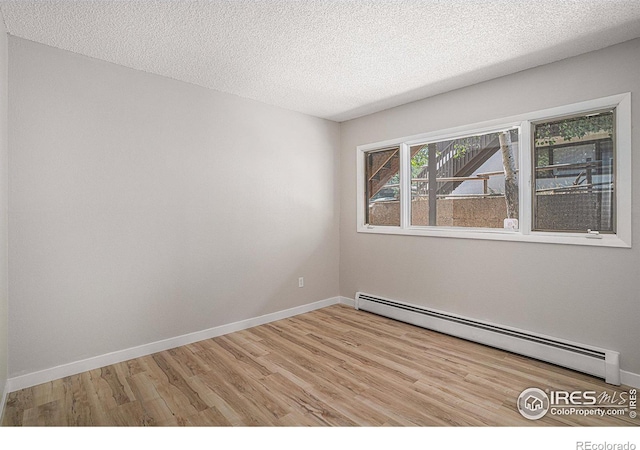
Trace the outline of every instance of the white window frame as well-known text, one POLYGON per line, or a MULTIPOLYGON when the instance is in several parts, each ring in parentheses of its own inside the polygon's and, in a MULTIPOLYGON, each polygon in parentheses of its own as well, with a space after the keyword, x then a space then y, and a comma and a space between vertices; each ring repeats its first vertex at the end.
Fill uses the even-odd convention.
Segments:
POLYGON ((631 191, 632 187, 631 144, 631 93, 626 93, 611 96, 480 123, 357 146, 357 232, 365 233, 429 236, 436 237, 481 239, 627 248, 631 248, 631 191), (411 201, 409 147, 416 144, 446 140, 472 135, 494 132, 519 127, 519 230, 484 228, 416 226, 410 225, 411 201), (609 108, 616 108, 615 150, 616 198, 616 233, 595 235, 587 233, 542 232, 532 231, 532 172, 533 143, 532 134, 533 123, 609 108), (400 145, 400 226, 378 226, 365 223, 365 209, 368 205, 365 196, 365 152, 400 145))

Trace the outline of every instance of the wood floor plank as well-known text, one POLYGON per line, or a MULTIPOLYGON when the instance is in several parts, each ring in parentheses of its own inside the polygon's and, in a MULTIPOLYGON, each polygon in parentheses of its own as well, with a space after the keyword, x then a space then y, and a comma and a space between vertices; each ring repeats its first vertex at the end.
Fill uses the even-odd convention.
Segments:
MULTIPOLYGON (((298 386, 324 402, 330 404, 339 412, 364 426, 375 426, 384 424, 389 418, 381 414, 376 410, 358 402, 356 396, 364 392, 363 388, 355 384, 332 368, 327 367, 320 373, 313 369, 301 366, 285 356, 280 354, 273 354, 261 358, 270 360, 282 369, 277 372, 298 386)), ((265 388, 269 389, 269 385, 265 384, 265 388)))
POLYGON ((220 413, 231 426, 243 426, 245 422, 241 414, 236 411, 237 407, 233 408, 225 398, 236 400, 238 398, 233 396, 232 389, 225 385, 221 389, 219 381, 212 381, 212 378, 204 377, 193 378, 190 382, 195 389, 209 406, 209 408, 220 413), (227 388, 230 393, 229 395, 224 395, 227 388))
POLYGON ((153 417, 152 418, 138 400, 137 401, 124 403, 108 411, 108 413, 112 426, 157 426, 158 424, 153 417))
POLYGON ((158 366, 164 373, 170 385, 178 390, 186 397, 193 408, 197 411, 203 411, 209 406, 201 399, 199 395, 189 384, 176 368, 177 363, 171 356, 171 352, 164 352, 153 355, 154 360, 158 366))
POLYGON ((180 371, 181 375, 185 378, 187 378, 205 373, 211 369, 208 365, 197 356, 196 349, 188 345, 186 346, 180 347, 168 350, 166 353, 171 356, 171 360, 174 368, 180 371))
MULTIPOLYGON (((216 338, 212 343, 211 349, 215 349, 215 357, 209 360, 214 372, 225 380, 226 384, 232 388, 242 396, 254 409, 259 411, 268 418, 269 422, 276 422, 277 419, 287 414, 289 410, 286 403, 282 402, 267 389, 263 389, 258 381, 271 373, 265 371, 246 371, 246 366, 240 360, 239 364, 234 354, 227 352, 226 347, 223 342, 216 338)), ((251 369, 261 365, 251 365, 251 369)))
POLYGON ((53 426, 58 425, 63 426, 67 426, 68 422, 62 413, 60 404, 61 400, 55 400, 50 402, 42 404, 30 409, 26 410, 24 416, 23 421, 33 426, 53 426))
POLYGON ((66 414, 69 426, 93 426, 94 424, 89 401, 89 395, 83 381, 81 374, 64 378, 66 389, 65 402, 63 408, 66 414))
POLYGON ((193 426, 212 426, 216 427, 227 426, 231 426, 233 425, 221 411, 216 408, 208 408, 207 410, 201 411, 196 414, 189 417, 184 425, 193 426))
POLYGON ((229 407, 232 413, 224 416, 235 425, 246 426, 265 426, 274 425, 277 420, 272 414, 260 408, 256 408, 256 405, 242 393, 235 390, 235 388, 220 377, 213 370, 202 376, 203 382, 213 390, 229 407))
MULTIPOLYGON (((181 419, 185 419, 189 416, 198 412, 193 403, 194 400, 187 395, 178 387, 170 382, 169 377, 166 372, 161 369, 156 362, 155 358, 158 354, 144 357, 141 362, 145 368, 144 374, 146 378, 158 395, 170 410, 176 420, 181 419)), ((136 383, 142 374, 138 374, 135 378, 136 383)), ((146 394, 153 395, 153 390, 148 390, 146 394)), ((201 409, 206 409, 206 403, 204 406, 200 405, 201 409)), ((132 384, 134 378, 132 376, 132 384)))
POLYGON ((549 390, 588 390, 618 395, 627 391, 629 387, 607 385, 602 380, 556 366, 424 329, 340 305, 336 305, 304 314, 56 380, 7 394, 3 424, 9 426, 373 426, 639 426, 640 420, 628 417, 554 416, 550 414, 534 422, 521 416, 516 407, 517 396, 526 388, 533 387, 549 390))
POLYGON ((82 381, 82 388, 87 399, 88 411, 83 412, 91 418, 91 421, 94 426, 108 426, 112 425, 111 419, 107 413, 110 408, 115 407, 115 402, 111 399, 105 399, 95 388, 93 377, 95 376, 95 372, 90 371, 80 374, 82 381))
POLYGON ((131 401, 131 399, 127 392, 124 384, 119 376, 115 367, 111 365, 100 369, 100 376, 105 381, 109 388, 112 396, 118 406, 122 405, 131 401))
POLYGON ((261 365, 257 360, 254 353, 250 353, 247 349, 243 348, 241 343, 237 343, 231 337, 223 336, 216 339, 214 342, 227 352, 234 359, 233 363, 241 366, 243 370, 257 377, 266 376, 270 375, 271 373, 268 369, 261 365))
POLYGON ((292 408, 300 414, 306 414, 312 416, 324 425, 339 426, 353 426, 357 424, 340 413, 328 404, 323 402, 308 391, 300 387, 279 373, 276 373, 269 376, 271 384, 281 397, 291 404, 292 408))

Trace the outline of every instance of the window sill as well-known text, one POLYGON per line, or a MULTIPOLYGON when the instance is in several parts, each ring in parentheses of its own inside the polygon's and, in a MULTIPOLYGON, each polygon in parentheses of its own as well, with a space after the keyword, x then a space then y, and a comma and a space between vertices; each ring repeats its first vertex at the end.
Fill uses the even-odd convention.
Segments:
POLYGON ((631 248, 631 240, 622 238, 613 234, 601 234, 597 239, 584 233, 564 233, 532 232, 526 234, 521 231, 514 231, 499 229, 462 229, 447 227, 428 228, 424 227, 415 227, 403 228, 392 226, 365 226, 358 226, 357 232, 362 233, 419 236, 489 240, 524 242, 577 245, 598 247, 631 248))

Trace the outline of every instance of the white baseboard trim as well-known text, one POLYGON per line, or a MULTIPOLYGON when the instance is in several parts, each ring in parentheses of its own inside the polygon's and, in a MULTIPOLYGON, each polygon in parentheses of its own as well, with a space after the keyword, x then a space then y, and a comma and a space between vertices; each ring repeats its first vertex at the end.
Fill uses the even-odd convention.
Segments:
POLYGON ((620 372, 621 380, 621 384, 639 389, 640 389, 640 374, 630 372, 621 370, 620 372))
POLYGON ((333 297, 327 299, 277 312, 224 325, 155 342, 110 353, 58 366, 51 368, 14 377, 8 379, 5 388, 5 394, 51 381, 95 369, 185 345, 279 320, 287 318, 343 302, 341 297, 333 297))

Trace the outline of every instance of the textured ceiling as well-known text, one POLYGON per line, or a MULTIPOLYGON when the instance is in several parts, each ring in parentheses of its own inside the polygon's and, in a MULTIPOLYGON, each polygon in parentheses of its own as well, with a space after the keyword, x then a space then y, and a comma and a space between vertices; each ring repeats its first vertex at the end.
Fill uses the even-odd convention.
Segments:
POLYGON ((214 0, 208 1, 148 0, 144 1, 104 0, 8 0, 0 3, 7 30, 12 35, 130 67, 336 121, 341 121, 535 66, 608 46, 640 36, 640 0, 358 0, 214 0))

